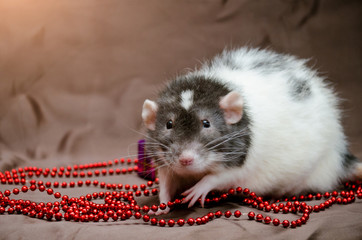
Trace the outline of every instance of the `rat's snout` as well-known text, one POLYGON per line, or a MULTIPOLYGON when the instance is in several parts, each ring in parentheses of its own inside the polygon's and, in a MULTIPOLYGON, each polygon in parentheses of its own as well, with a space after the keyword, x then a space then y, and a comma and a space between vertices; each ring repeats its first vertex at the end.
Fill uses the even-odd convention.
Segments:
POLYGON ((192 164, 194 160, 192 157, 187 157, 189 158, 180 158, 179 161, 182 166, 187 166, 192 165, 192 164))
POLYGON ((186 151, 188 150, 184 151, 180 154, 179 159, 179 163, 183 166, 189 166, 193 164, 194 160, 194 156, 195 154, 191 152, 193 151, 186 151))

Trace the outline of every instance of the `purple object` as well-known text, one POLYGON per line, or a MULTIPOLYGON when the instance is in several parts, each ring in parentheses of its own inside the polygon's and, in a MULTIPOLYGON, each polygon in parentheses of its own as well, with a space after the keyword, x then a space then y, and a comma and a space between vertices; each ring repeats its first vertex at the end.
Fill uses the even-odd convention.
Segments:
POLYGON ((138 141, 138 165, 137 163, 138 169, 138 175, 143 178, 146 179, 151 180, 155 180, 156 176, 156 172, 154 168, 153 163, 151 158, 147 156, 145 146, 145 141, 146 140, 142 139, 138 141))

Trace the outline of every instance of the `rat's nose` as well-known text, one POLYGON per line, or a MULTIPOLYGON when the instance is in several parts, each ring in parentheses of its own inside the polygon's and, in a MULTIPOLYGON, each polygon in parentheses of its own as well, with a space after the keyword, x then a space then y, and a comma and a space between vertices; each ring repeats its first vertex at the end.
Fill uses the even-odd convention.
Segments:
POLYGON ((192 164, 194 160, 192 157, 180 157, 179 161, 182 166, 188 166, 192 164))

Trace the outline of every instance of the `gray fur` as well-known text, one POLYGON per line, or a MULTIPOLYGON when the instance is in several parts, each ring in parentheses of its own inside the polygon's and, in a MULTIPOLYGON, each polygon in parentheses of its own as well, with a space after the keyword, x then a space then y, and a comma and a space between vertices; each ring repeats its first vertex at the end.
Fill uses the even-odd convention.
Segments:
POLYGON ((312 94, 310 84, 307 79, 301 79, 293 77, 292 76, 289 82, 290 86, 290 93, 292 97, 296 100, 302 100, 307 98, 311 96, 312 94))
MULTIPOLYGON (((228 154, 227 158, 232 159, 232 161, 223 161, 224 167, 241 166, 245 159, 248 147, 250 143, 249 120, 246 110, 244 113, 242 120, 236 124, 232 125, 227 125, 224 120, 222 111, 219 106, 220 98, 228 94, 231 90, 225 85, 214 79, 208 79, 201 77, 182 77, 170 82, 160 94, 157 103, 159 107, 156 120, 156 127, 155 131, 149 131, 149 136, 165 145, 161 149, 165 152, 168 150, 165 146, 169 147, 173 146, 171 155, 179 155, 183 145, 194 140, 206 145, 217 138, 221 140, 210 143, 205 150, 212 149, 211 151, 226 152, 228 148, 230 153, 232 149, 238 149, 238 153, 232 154, 228 154), (194 94, 193 97, 193 104, 189 110, 184 109, 181 105, 181 93, 187 90, 192 90, 194 94), (208 119, 217 131, 206 135, 201 134, 203 126, 201 116, 208 116, 212 119, 208 119), (225 137, 236 131, 240 133, 244 137, 239 137, 221 144, 219 144, 227 139, 225 137), (172 118, 174 123, 173 128, 168 131, 165 124, 172 118), (243 155, 239 152, 245 152, 243 155)), ((152 151, 157 151, 153 142, 148 148, 152 151)))

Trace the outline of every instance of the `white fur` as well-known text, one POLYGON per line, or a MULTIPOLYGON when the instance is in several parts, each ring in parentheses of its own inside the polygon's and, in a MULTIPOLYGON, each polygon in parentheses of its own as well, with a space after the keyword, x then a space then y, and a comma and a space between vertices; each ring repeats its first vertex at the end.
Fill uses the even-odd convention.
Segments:
POLYGON ((220 189, 235 186, 249 187, 254 191, 261 194, 267 193, 296 194, 304 190, 324 191, 332 188, 338 183, 339 179, 345 177, 342 162, 342 156, 346 151, 346 142, 340 122, 340 113, 337 108, 337 99, 333 93, 316 73, 305 66, 305 61, 297 59, 291 56, 287 56, 289 65, 285 71, 269 72, 263 73, 250 67, 254 61, 262 61, 274 56, 273 52, 243 48, 232 52, 225 52, 214 60, 212 66, 206 65, 198 71, 189 74, 189 76, 202 75, 219 79, 238 91, 243 97, 252 123, 250 126, 252 135, 251 144, 244 166, 215 174, 215 179, 219 179, 219 185, 215 187, 220 189), (312 95, 298 101, 290 97, 288 75, 292 73, 310 80, 312 95), (226 63, 226 58, 243 68, 240 69, 230 68, 226 63))
POLYGON ((181 106, 187 110, 192 106, 193 102, 193 94, 194 94, 192 90, 186 90, 181 93, 181 106))
MULTIPOLYGON (((272 194, 276 195, 291 194, 297 194, 309 190, 322 192, 330 190, 350 174, 343 166, 343 156, 347 151, 347 145, 340 121, 340 112, 337 107, 338 99, 322 78, 318 77, 316 72, 306 67, 305 60, 300 60, 288 55, 279 55, 270 51, 242 48, 231 52, 226 51, 212 61, 186 76, 190 78, 201 76, 207 78, 218 79, 242 96, 241 107, 247 109, 250 121, 251 143, 244 164, 239 168, 226 169, 221 167, 198 176, 196 184, 185 192, 185 201, 190 201, 189 207, 193 205, 200 196, 203 201, 211 189, 220 190, 238 186, 247 187, 258 194, 272 194), (291 76, 300 79, 307 79, 311 94, 300 99, 294 99, 291 90, 291 76), (255 63, 266 62, 279 64, 283 66, 276 71, 255 67, 255 63)), ((160 201, 164 202, 171 199, 174 192, 170 193, 170 184, 173 184, 173 189, 183 186, 182 174, 175 174, 179 171, 160 171, 160 182, 165 181, 160 187, 160 201)), ((190 106, 190 93, 184 92, 182 98, 185 109, 190 106)), ((221 101, 221 107, 229 105, 221 101)), ((362 169, 362 164, 358 165, 362 169)))

